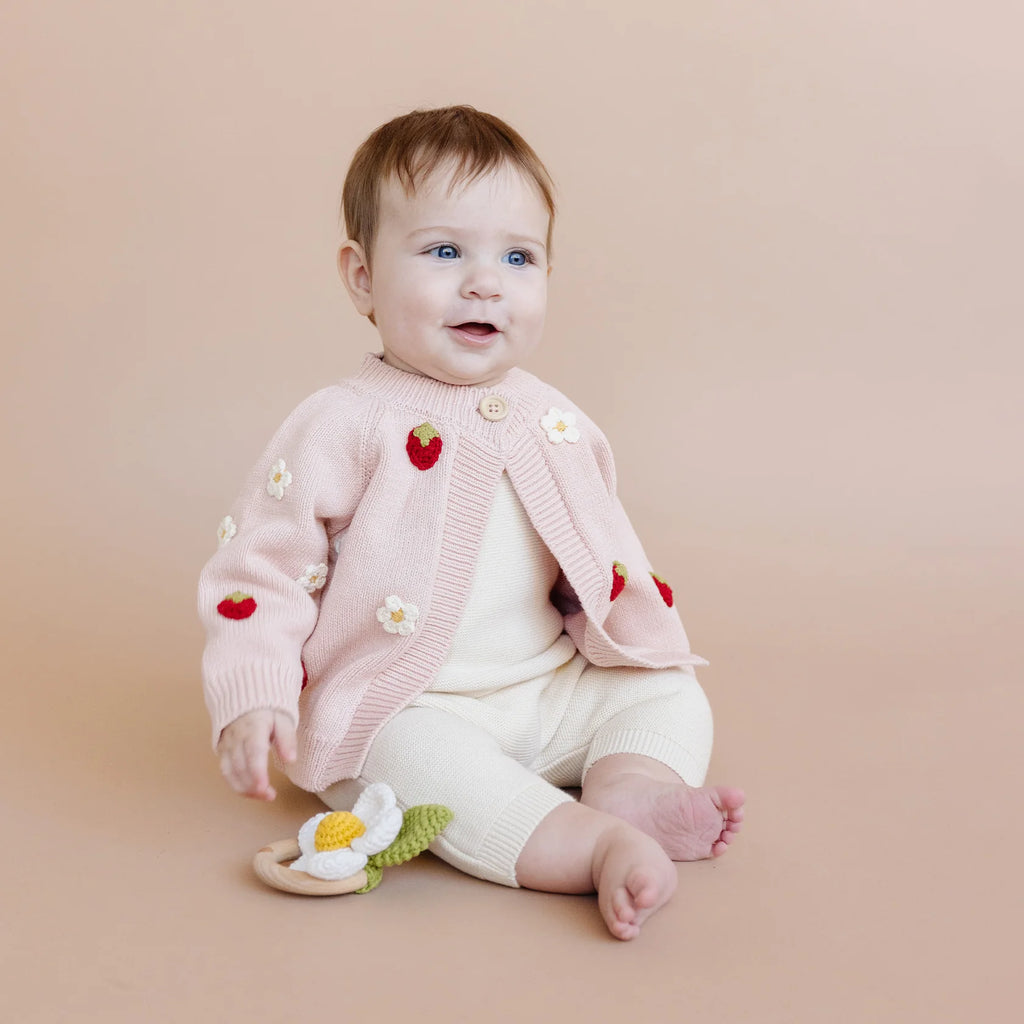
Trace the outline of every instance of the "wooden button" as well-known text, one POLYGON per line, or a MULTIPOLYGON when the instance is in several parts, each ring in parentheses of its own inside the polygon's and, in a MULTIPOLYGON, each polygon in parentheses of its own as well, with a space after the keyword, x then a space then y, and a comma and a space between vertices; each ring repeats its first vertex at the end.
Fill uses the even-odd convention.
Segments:
POLYGON ((490 421, 499 421, 505 418, 508 413, 508 406, 505 400, 497 395, 488 395, 480 403, 478 408, 481 415, 486 419, 490 421))

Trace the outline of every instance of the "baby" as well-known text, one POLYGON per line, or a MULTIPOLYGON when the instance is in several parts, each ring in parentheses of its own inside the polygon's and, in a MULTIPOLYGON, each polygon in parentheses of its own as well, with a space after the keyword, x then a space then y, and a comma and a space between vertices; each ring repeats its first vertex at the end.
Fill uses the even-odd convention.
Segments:
POLYGON ((383 354, 367 356, 357 374, 306 399, 281 426, 219 530, 220 548, 201 574, 200 611, 209 636, 203 664, 206 698, 223 775, 244 796, 271 800, 267 755, 274 752, 291 779, 335 809, 349 809, 363 786, 383 780, 404 807, 435 802, 451 807, 455 819, 430 847, 440 858, 481 879, 557 893, 597 892, 599 909, 612 936, 630 940, 677 887, 674 862, 720 855, 741 829, 744 796, 737 788, 702 787, 713 740, 710 709, 693 671, 703 660, 691 653, 667 583, 653 571, 617 498, 612 452, 598 428, 563 395, 518 367, 541 340, 546 308, 554 208, 550 177, 534 152, 515 131, 494 116, 463 106, 409 113, 378 128, 357 151, 342 193, 348 238, 339 251, 339 272, 357 310, 377 326, 383 354), (579 801, 562 789, 581 786, 579 801))

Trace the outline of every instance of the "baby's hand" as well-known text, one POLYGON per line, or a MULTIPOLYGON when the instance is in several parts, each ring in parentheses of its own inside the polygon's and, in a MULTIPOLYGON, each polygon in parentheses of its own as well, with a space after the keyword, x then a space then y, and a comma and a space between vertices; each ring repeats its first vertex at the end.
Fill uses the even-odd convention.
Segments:
POLYGON ((261 709, 244 714, 229 724, 222 732, 216 748, 222 773, 235 791, 248 797, 269 801, 275 798, 276 792, 270 784, 268 772, 268 756, 271 744, 283 762, 292 764, 296 757, 296 733, 289 716, 283 712, 270 709, 261 709))

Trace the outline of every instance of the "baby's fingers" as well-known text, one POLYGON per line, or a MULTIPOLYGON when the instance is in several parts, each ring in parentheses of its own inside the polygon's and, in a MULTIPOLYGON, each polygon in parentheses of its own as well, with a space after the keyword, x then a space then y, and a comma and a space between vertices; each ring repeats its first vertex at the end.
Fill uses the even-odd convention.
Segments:
POLYGON ((242 795, 259 798, 261 793, 261 785, 258 766, 254 768, 250 763, 243 747, 239 746, 224 751, 220 756, 220 767, 223 775, 233 790, 242 795))
POLYGON ((296 731, 289 716, 281 712, 275 712, 272 739, 275 750, 283 763, 290 764, 296 760, 297 750, 296 731))
POLYGON ((228 747, 221 751, 219 759, 221 772, 233 790, 239 793, 245 793, 248 785, 247 777, 248 771, 243 752, 240 747, 228 747))
POLYGON ((241 777, 244 783, 243 794, 256 799, 273 800, 276 794, 269 781, 268 765, 269 745, 268 739, 264 734, 248 735, 243 742, 240 753, 242 758, 241 777))
POLYGON ((218 745, 219 760, 222 773, 229 784, 236 792, 253 798, 271 800, 275 795, 268 778, 267 763, 272 716, 270 712, 257 711, 234 722, 225 729, 218 745))

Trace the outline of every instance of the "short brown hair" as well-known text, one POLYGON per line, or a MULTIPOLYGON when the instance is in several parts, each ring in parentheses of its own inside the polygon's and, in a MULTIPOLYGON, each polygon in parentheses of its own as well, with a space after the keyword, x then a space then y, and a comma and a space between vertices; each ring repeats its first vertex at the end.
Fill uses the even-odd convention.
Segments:
POLYGON ((484 174, 505 164, 510 165, 536 184, 549 211, 547 246, 550 261, 552 231, 555 213, 554 188, 551 177, 535 152, 516 131, 499 118, 466 105, 413 111, 395 118, 376 129, 356 151, 343 185, 342 208, 348 237, 360 244, 369 263, 378 225, 381 183, 395 175, 410 196, 431 171, 448 160, 455 168, 451 184, 469 183, 484 174))

